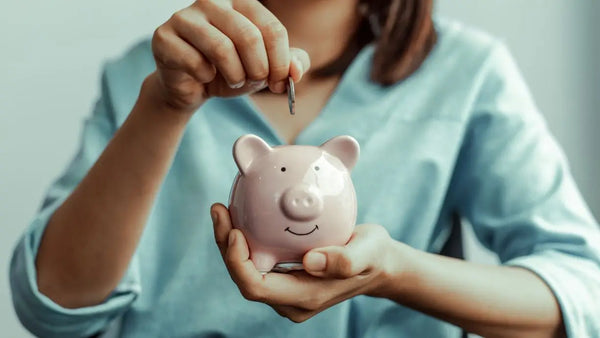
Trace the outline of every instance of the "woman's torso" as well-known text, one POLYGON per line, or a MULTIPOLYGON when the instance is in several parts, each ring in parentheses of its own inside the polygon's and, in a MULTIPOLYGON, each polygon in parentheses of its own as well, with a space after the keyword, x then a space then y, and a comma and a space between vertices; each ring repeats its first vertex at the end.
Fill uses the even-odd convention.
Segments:
MULTIPOLYGON (((226 202, 237 169, 231 156, 231 147, 239 136, 249 133, 257 134, 272 145, 285 143, 248 96, 229 99, 211 98, 192 118, 173 163, 157 198, 131 267, 140 275, 141 294, 123 318, 120 334, 125 337, 169 336, 184 337, 252 336, 271 337, 311 337, 458 336, 460 330, 456 327, 400 306, 388 300, 357 297, 336 306, 302 324, 296 324, 278 315, 266 305, 245 300, 229 277, 214 241, 208 207, 215 202, 226 202)), ((457 156, 462 144, 470 108, 476 95, 480 68, 492 41, 483 35, 468 32, 454 23, 438 23, 439 43, 421 68, 405 82, 386 88, 369 81, 369 66, 373 49, 370 45, 360 53, 346 72, 321 112, 296 138, 296 143, 318 145, 336 135, 351 134, 361 144, 361 156, 352 173, 358 201, 358 223, 376 223, 385 226, 392 237, 421 250, 438 252, 449 234, 452 205, 448 192, 457 156)), ((113 64, 112 77, 108 77, 117 124, 122 123, 134 102, 140 82, 153 68, 150 44, 145 42, 134 49, 122 60, 113 64)), ((288 114, 284 104, 280 114, 288 114)))

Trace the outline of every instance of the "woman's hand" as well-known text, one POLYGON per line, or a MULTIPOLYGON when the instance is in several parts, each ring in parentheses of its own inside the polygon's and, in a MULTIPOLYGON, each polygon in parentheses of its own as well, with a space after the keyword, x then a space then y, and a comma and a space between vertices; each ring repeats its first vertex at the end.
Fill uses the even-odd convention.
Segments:
POLYGON ((263 275, 257 270, 251 260, 247 243, 241 231, 233 228, 227 208, 220 204, 215 204, 210 211, 213 219, 215 238, 231 277, 246 299, 266 303, 281 315, 295 322, 302 322, 338 303, 361 294, 378 296, 391 267, 390 260, 393 241, 382 226, 369 224, 357 226, 348 244, 344 246, 332 246, 312 250, 304 256, 303 263, 306 271, 296 271, 288 274, 270 273, 263 275))
POLYGON ((483 265, 420 251, 392 239, 383 227, 369 224, 357 226, 348 244, 342 247, 328 247, 313 249, 304 256, 303 263, 306 271, 298 271, 287 274, 271 273, 264 275, 257 271, 249 257, 249 250, 241 230, 233 229, 227 208, 220 204, 215 204, 211 209, 216 241, 231 276, 245 298, 268 304, 280 314, 296 322, 302 322, 340 302, 360 294, 390 299, 402 305, 449 322, 479 335, 487 337, 565 337, 565 331, 558 302, 549 288, 537 275, 527 269, 503 266, 483 265))
POLYGON ((238 0, 197 0, 190 6, 176 13, 165 23, 156 29, 152 41, 152 47, 157 69, 146 81, 152 84, 152 96, 171 109, 190 113, 194 111, 207 99, 214 96, 225 97, 239 95, 259 90, 267 86, 275 93, 285 92, 287 79, 290 75, 296 83, 311 65, 306 51, 289 46, 287 31, 280 21, 258 1, 238 0))

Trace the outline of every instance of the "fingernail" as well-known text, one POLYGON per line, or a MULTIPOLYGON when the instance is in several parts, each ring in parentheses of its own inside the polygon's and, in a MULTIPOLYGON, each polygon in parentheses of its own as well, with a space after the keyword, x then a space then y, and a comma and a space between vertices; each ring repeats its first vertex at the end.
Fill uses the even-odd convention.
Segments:
POLYGON ((262 80, 249 80, 248 82, 248 86, 249 86, 256 89, 260 89, 266 86, 267 82, 268 81, 264 79, 262 80))
POLYGON ((312 252, 308 253, 304 261, 305 267, 307 270, 314 271, 321 271, 325 270, 326 264, 326 257, 324 254, 317 252, 312 252))
POLYGON ((227 84, 231 87, 230 88, 234 89, 238 89, 244 86, 245 82, 244 80, 240 82, 235 84, 227 84))
POLYGON ((211 212, 211 216, 213 223, 215 223, 216 224, 218 219, 218 215, 216 211, 212 210, 211 212))
POLYGON ((228 244, 229 246, 233 245, 233 244, 235 241, 235 235, 234 231, 230 231, 228 237, 228 244))

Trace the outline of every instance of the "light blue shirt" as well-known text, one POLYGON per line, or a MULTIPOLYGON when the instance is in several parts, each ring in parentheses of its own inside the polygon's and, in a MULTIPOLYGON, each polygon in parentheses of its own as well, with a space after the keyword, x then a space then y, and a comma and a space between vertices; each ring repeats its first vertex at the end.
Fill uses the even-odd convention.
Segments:
MULTIPOLYGON (((506 47, 496 39, 453 22, 437 20, 439 42, 422 67, 407 80, 387 88, 368 81, 373 47, 364 48, 349 67, 321 114, 296 138, 299 144, 318 145, 336 135, 351 134, 361 144, 361 157, 352 174, 358 198, 358 223, 376 223, 385 226, 392 237, 422 251, 439 252, 449 233, 452 213, 457 212, 472 223, 480 242, 498 254, 503 264, 529 268, 547 282, 559 301, 570 337, 600 336, 600 239, 598 226, 578 192, 561 150, 552 137, 506 47)), ((291 323, 266 305, 245 300, 227 274, 215 242, 208 207, 216 201, 226 202, 237 169, 230 154, 233 143, 241 135, 254 132, 273 146, 284 142, 246 96, 228 99, 211 98, 191 119, 171 168, 160 191, 129 269, 117 288, 103 304, 79 309, 64 309, 37 291, 34 259, 47 220, 87 172, 134 105, 143 79, 155 69, 149 40, 130 50, 125 56, 106 65, 102 80, 102 94, 92 114, 85 123, 80 150, 62 177, 52 185, 40 211, 15 248, 10 274, 15 309, 24 325, 35 334, 46 337, 90 336, 104 329, 115 318, 123 319, 118 335, 128 337, 459 337, 460 328, 386 300, 360 296, 342 303, 301 324, 291 323)))

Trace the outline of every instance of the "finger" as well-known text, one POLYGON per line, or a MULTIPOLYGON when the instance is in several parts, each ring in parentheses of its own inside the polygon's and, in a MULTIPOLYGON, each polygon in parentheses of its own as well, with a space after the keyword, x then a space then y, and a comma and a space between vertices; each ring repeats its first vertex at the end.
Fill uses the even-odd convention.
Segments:
POLYGON ((213 223, 215 240, 223 258, 224 258, 228 248, 228 237, 231 230, 233 228, 228 210, 224 205, 219 203, 216 203, 212 205, 210 212, 213 223))
POLYGON ((258 27, 262 35, 267 53, 269 65, 269 88, 276 93, 283 93, 286 88, 286 82, 290 72, 290 64, 291 58, 287 31, 284 25, 267 9, 258 1, 235 0, 232 7, 245 16, 258 27))
POLYGON ((300 323, 305 321, 309 319, 319 312, 307 310, 292 306, 271 306, 280 316, 285 317, 296 323, 300 323))
POLYGON ((240 88, 244 85, 246 77, 245 71, 234 44, 230 38, 207 21, 203 15, 194 8, 189 8, 174 14, 172 21, 174 29, 179 36, 190 44, 206 57, 216 68, 231 88, 240 88))
POLYGON ((213 11, 210 17, 210 22, 232 40, 243 64, 246 74, 247 80, 257 83, 267 79, 269 74, 269 66, 267 54, 261 32, 248 18, 236 11, 230 8, 223 8, 213 11))
POLYGON ((262 301, 266 299, 265 290, 262 285, 263 279, 262 275, 256 269, 253 262, 250 259, 250 255, 247 243, 241 231, 237 229, 230 230, 228 241, 228 249, 225 256, 225 262, 232 279, 237 285, 241 293, 246 299, 254 301, 262 301))
POLYGON ((305 50, 298 48, 291 48, 290 50, 291 54, 290 75, 296 83, 300 81, 305 73, 309 70, 310 66, 310 58, 308 54, 305 50))
POLYGON ((346 279, 328 279, 315 277, 303 272, 299 272, 292 275, 288 274, 270 273, 263 277, 263 287, 268 290, 268 296, 265 300, 265 302, 275 308, 291 308, 301 311, 306 311, 317 313, 326 309, 344 300, 359 294, 362 289, 364 282, 359 279, 354 278, 346 279))
POLYGON ((301 309, 310 310, 320 309, 324 303, 330 301, 340 294, 344 293, 348 290, 354 290, 358 284, 357 281, 351 279, 341 280, 334 280, 314 277, 304 272, 297 272, 295 273, 269 273, 263 276, 262 287, 269 292, 265 296, 264 301, 273 306, 293 306, 301 309))
POLYGON ((188 74, 197 80, 202 83, 207 83, 213 80, 216 74, 216 70, 214 66, 207 61, 206 58, 169 28, 165 26, 161 26, 155 32, 152 41, 152 47, 154 56, 158 67, 170 70, 180 70, 188 74))
POLYGON ((369 254, 377 249, 371 246, 378 244, 368 240, 359 233, 355 232, 346 246, 333 246, 315 249, 308 252, 303 259, 303 263, 305 270, 313 276, 343 279, 350 278, 365 273, 370 268, 370 259, 378 259, 369 254))

